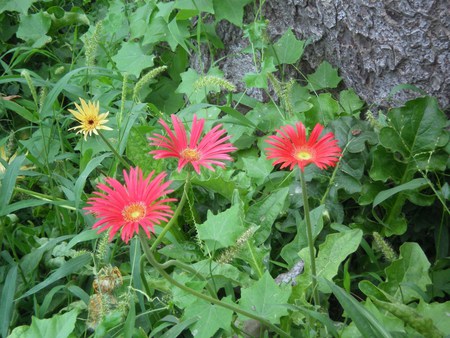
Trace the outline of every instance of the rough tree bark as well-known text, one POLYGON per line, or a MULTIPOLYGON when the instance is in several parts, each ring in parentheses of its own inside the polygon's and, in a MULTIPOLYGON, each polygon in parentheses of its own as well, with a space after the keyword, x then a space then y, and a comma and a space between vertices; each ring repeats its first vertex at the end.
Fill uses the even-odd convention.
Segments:
MULTIPOLYGON (((443 108, 450 104, 450 6, 449 0, 308 0, 267 0, 263 7, 263 16, 269 20, 268 32, 271 40, 275 40, 290 27, 300 39, 312 38, 313 42, 306 49, 303 58, 312 69, 325 60, 338 67, 346 85, 354 89, 366 102, 384 105, 384 100, 394 86, 405 83, 412 84, 437 97, 443 108)), ((239 82, 244 74, 254 70, 251 55, 239 54, 235 57, 228 57, 220 64, 227 78, 239 82)), ((246 44, 241 31, 236 27, 223 21, 218 31, 226 45, 225 56, 240 52, 246 44)), ((404 100, 411 96, 406 91, 395 96, 396 99, 404 100)), ((247 7, 246 21, 252 20, 253 7, 247 7)))

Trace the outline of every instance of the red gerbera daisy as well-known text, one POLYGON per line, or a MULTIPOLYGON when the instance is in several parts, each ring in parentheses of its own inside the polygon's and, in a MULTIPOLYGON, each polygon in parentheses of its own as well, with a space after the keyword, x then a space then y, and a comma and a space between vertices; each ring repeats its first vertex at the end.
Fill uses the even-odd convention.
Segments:
POLYGON ((169 158, 172 157, 179 159, 178 166, 178 172, 187 164, 191 163, 197 173, 200 174, 200 165, 214 171, 214 168, 210 165, 214 164, 222 168, 226 165, 221 161, 233 159, 228 154, 237 149, 228 141, 231 136, 224 136, 226 132, 220 123, 211 130, 200 140, 205 120, 203 119, 198 120, 194 114, 190 136, 190 140, 188 140, 185 127, 179 118, 172 114, 171 116, 174 131, 172 131, 166 123, 161 119, 159 121, 167 133, 167 137, 156 133, 153 137, 149 137, 150 145, 162 148, 151 151, 150 154, 153 154, 155 159, 169 158))
POLYGON ((267 159, 275 159, 274 165, 282 163, 281 168, 289 166, 290 171, 297 164, 304 172, 304 168, 311 163, 313 163, 322 170, 329 166, 335 166, 341 154, 341 148, 337 145, 338 141, 334 138, 334 134, 330 132, 318 139, 324 128, 319 123, 315 126, 308 141, 306 137, 305 127, 300 121, 293 126, 290 125, 281 127, 281 130, 277 130, 277 134, 269 137, 267 141, 273 148, 265 148, 268 153, 267 159))
POLYGON ((167 221, 173 212, 167 203, 177 199, 171 198, 159 199, 163 196, 173 191, 167 189, 171 181, 163 182, 166 174, 162 173, 153 178, 155 172, 151 172, 144 180, 143 174, 140 168, 130 168, 129 175, 125 170, 123 171, 125 183, 124 186, 114 178, 106 178, 106 183, 110 185, 98 184, 98 189, 104 192, 93 192, 97 197, 91 197, 87 202, 90 206, 83 208, 93 214, 100 219, 93 226, 93 228, 100 228, 99 233, 110 229, 110 241, 118 231, 121 230, 121 237, 126 244, 139 230, 141 226, 150 239, 150 231, 154 232, 154 224, 158 224, 162 221, 167 221))

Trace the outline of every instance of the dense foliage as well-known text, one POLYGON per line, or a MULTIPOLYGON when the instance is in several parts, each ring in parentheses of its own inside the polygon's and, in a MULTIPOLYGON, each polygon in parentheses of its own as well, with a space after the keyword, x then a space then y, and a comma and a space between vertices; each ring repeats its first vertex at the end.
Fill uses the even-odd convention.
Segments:
MULTIPOLYGON (((338 71, 325 61, 315 71, 304 74, 300 59, 309 42, 300 40, 289 30, 273 42, 267 36, 261 1, 244 0, 106 1, 0 1, 0 151, 0 237, 2 246, 0 273, 0 336, 5 337, 214 337, 246 336, 322 337, 441 337, 450 334, 449 184, 448 175, 450 147, 448 121, 435 99, 412 86, 398 86, 393 92, 407 88, 418 91, 418 98, 402 104, 386 98, 387 111, 376 110, 343 84, 338 71), (165 212, 148 240, 144 232, 121 238, 119 229, 99 233, 93 228, 102 212, 113 212, 96 200, 105 182, 120 186, 130 167, 139 167, 145 175, 134 188, 137 192, 147 174, 166 174, 171 183, 157 195, 169 195, 165 212), (309 133, 320 123, 337 141, 342 153, 320 168, 315 164, 283 169, 268 157, 268 139, 283 127, 301 122, 309 133), (166 136, 179 119, 189 135, 200 129, 193 126, 194 115, 203 120, 204 147, 219 137, 230 137, 221 164, 205 161, 198 167, 189 165, 200 156, 193 147, 182 156, 190 162, 181 166, 176 156, 158 156, 157 140, 166 136), (224 45, 215 29, 222 24, 240 27, 247 47, 238 52, 252 55, 255 70, 233 84, 219 68, 221 59, 237 57, 223 54, 224 45), (101 127, 89 133, 79 124, 82 99, 101 127), (252 13, 250 21, 243 21, 244 8, 252 13), (255 92, 262 93, 263 100, 255 100, 255 92)), ((122 217, 131 222, 146 208, 137 202, 129 209, 113 214, 115 223, 122 217)), ((306 159, 315 154, 302 153, 297 156, 306 159)), ((112 210, 120 194, 110 200, 112 210)), ((184 146, 178 136, 174 146, 184 146)))

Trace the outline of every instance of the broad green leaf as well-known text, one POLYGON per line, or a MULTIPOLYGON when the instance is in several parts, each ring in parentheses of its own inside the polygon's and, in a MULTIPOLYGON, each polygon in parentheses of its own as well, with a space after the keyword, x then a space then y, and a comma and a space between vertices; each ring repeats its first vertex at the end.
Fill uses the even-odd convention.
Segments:
POLYGON ((0 194, 0 216, 6 215, 5 211, 9 203, 11 197, 13 193, 17 177, 21 166, 25 159, 25 155, 20 155, 14 159, 8 167, 1 181, 0 194))
MULTIPOLYGON (((198 301, 197 297, 173 285, 169 285, 172 290, 173 301, 176 306, 183 309, 198 301)), ((178 282, 196 291, 201 292, 205 287, 207 282, 196 279, 190 274, 184 273, 174 273, 173 278, 178 282)))
MULTIPOLYGON (((176 91, 178 93, 182 93, 186 95, 189 100, 192 104, 200 103, 204 101, 210 91, 217 92, 221 91, 219 85, 210 84, 206 84, 201 87, 196 87, 192 85, 201 79, 201 75, 197 73, 194 69, 190 68, 187 71, 181 74, 182 81, 176 91)), ((207 75, 222 77, 223 73, 217 68, 211 68, 207 75)))
POLYGON ((161 41, 166 41, 167 37, 170 33, 168 29, 167 24, 163 17, 154 17, 149 24, 145 26, 146 30, 145 29, 144 37, 142 43, 144 45, 155 43, 161 41))
POLYGON ((324 61, 319 66, 314 73, 307 76, 308 82, 308 88, 314 91, 323 89, 336 88, 342 79, 339 77, 337 69, 332 67, 328 62, 324 61))
POLYGON ((6 11, 17 12, 21 13, 22 14, 26 14, 31 6, 33 2, 35 2, 38 0, 22 0, 18 1, 4 0, 0 0, 0 14, 6 11))
POLYGON ((431 303, 427 303, 421 300, 418 305, 416 309, 415 309, 418 314, 426 318, 431 318, 434 324, 441 332, 446 334, 450 332, 450 322, 448 319, 450 312, 450 300, 443 303, 439 303, 435 302, 431 303))
POLYGON ((306 119, 305 125, 311 129, 318 123, 326 126, 327 125, 338 117, 340 112, 340 108, 338 102, 334 99, 330 93, 322 93, 317 96, 314 96, 310 99, 310 103, 314 106, 305 113, 306 119))
POLYGON ((370 169, 369 174, 372 179, 376 181, 380 181, 385 182, 389 179, 397 183, 400 183, 406 169, 406 164, 398 161, 394 158, 394 154, 384 147, 380 145, 378 145, 372 155, 373 155, 372 165, 370 169))
POLYGON ((244 164, 244 169, 249 177, 253 178, 257 185, 263 184, 273 169, 272 163, 264 156, 262 156, 257 158, 253 157, 244 158, 244 157, 241 158, 244 164))
POLYGON ((139 6, 136 10, 130 17, 130 39, 134 39, 142 37, 146 32, 149 21, 150 16, 155 8, 155 3, 146 3, 145 5, 139 6))
POLYGON ((32 295, 48 286, 56 281, 60 279, 76 272, 85 266, 91 259, 91 254, 84 254, 82 255, 71 259, 59 268, 54 271, 49 277, 42 282, 36 285, 18 298, 15 300, 18 300, 32 295))
POLYGON ((229 0, 225 1, 221 0, 213 0, 213 3, 216 21, 219 21, 223 19, 227 20, 237 26, 241 28, 244 14, 244 7, 248 4, 252 2, 252 0, 229 0))
POLYGON ((349 294, 332 282, 325 279, 322 280, 324 281, 332 291, 343 308, 347 316, 351 318, 364 338, 391 338, 392 336, 374 316, 349 294))
POLYGON ((211 0, 176 0, 174 6, 174 8, 188 10, 193 10, 214 14, 214 10, 213 5, 211 0))
MULTIPOLYGON (((188 319, 197 317, 198 321, 194 324, 190 326, 190 330, 193 336, 197 338, 208 338, 213 337, 216 332, 220 329, 222 329, 229 333, 232 319, 233 311, 210 303, 200 299, 197 299, 197 301, 189 306, 185 309, 183 318, 188 319)), ((230 302, 232 301, 228 298, 222 298, 221 301, 230 302)))
POLYGON ((386 275, 386 282, 380 283, 378 287, 402 302, 406 304, 414 300, 421 298, 420 294, 412 287, 409 285, 414 285, 423 291, 426 291, 427 287, 431 282, 428 272, 430 264, 425 254, 417 243, 404 243, 400 248, 400 257, 385 269, 386 275))
POLYGON ((272 48, 268 48, 268 56, 272 56, 275 61, 275 65, 286 64, 294 64, 300 59, 303 54, 305 45, 305 41, 297 39, 291 29, 288 29, 278 41, 273 44, 272 48))
POLYGON ((153 58, 154 60, 154 56, 147 51, 146 51, 141 47, 140 43, 132 41, 123 42, 121 47, 117 54, 111 58, 116 64, 117 67, 121 72, 130 74, 139 77, 143 69, 151 67, 154 65, 153 58))
POLYGON ((62 315, 55 315, 48 319, 39 319, 33 316, 31 325, 27 328, 21 327, 15 329, 9 337, 12 338, 47 338, 51 337, 58 338, 64 338, 73 337, 72 334, 75 328, 75 324, 79 310, 75 309, 62 315))
POLYGON ((393 109, 388 113, 389 125, 381 129, 380 134, 380 141, 383 146, 402 155, 404 161, 410 161, 427 155, 426 153, 434 150, 440 145, 445 145, 448 141, 448 135, 444 130, 446 122, 445 116, 438 106, 437 100, 430 97, 424 97, 409 101, 402 107, 393 109))
MULTIPOLYGON (((306 223, 304 219, 298 223, 298 229, 295 238, 289 243, 283 247, 280 254, 283 259, 287 262, 289 266, 293 266, 298 260, 298 252, 302 249, 308 246, 306 223)), ((320 206, 310 211, 310 215, 311 223, 313 228, 312 230, 313 238, 316 238, 323 229, 323 213, 325 209, 325 205, 320 205, 320 206)))
MULTIPOLYGON (((356 251, 360 244, 362 237, 362 231, 359 229, 355 229, 344 232, 336 233, 327 235, 325 242, 320 245, 316 261, 316 269, 317 277, 324 277, 319 279, 319 290, 325 293, 330 293, 331 291, 323 280, 332 280, 337 275, 339 267, 344 260, 352 253, 356 251)), ((304 247, 299 253, 300 257, 305 261, 304 273, 298 277, 298 281, 299 285, 309 285, 311 280, 311 275, 309 249, 304 247)))
POLYGON ((33 44, 33 47, 39 48, 45 45, 46 43, 51 41, 51 37, 46 35, 50 28, 51 24, 51 20, 50 16, 40 11, 39 13, 27 15, 21 15, 19 27, 16 34, 18 38, 19 38, 33 44))
POLYGON ((237 120, 244 125, 249 127, 256 128, 256 125, 251 121, 244 115, 240 112, 228 106, 221 106, 220 109, 221 110, 230 116, 237 120))
POLYGON ((207 220, 205 223, 196 226, 199 239, 204 240, 210 252, 214 252, 218 249, 235 245, 237 238, 242 234, 245 229, 243 225, 243 213, 239 205, 235 205, 225 211, 215 215, 210 211, 208 211, 207 220))
POLYGON ((261 71, 257 73, 253 72, 248 73, 244 76, 244 80, 247 87, 263 88, 266 89, 268 88, 267 74, 276 71, 276 67, 275 66, 273 57, 268 57, 264 59, 264 60, 261 66, 261 71))
POLYGON ((266 198, 249 207, 247 214, 246 221, 255 224, 260 227, 255 234, 255 244, 258 245, 264 243, 271 233, 272 226, 278 216, 285 208, 285 201, 289 191, 289 186, 281 189, 274 191, 266 198))
POLYGON ((390 197, 400 192, 408 190, 412 190, 427 186, 428 186, 427 181, 425 178, 419 178, 411 180, 407 183, 399 185, 394 188, 389 189, 379 192, 375 198, 373 203, 373 207, 375 207, 390 197))
POLYGON ((216 261, 212 261, 209 259, 207 260, 203 260, 191 265, 199 274, 203 275, 206 279, 214 278, 214 282, 215 288, 220 289, 220 288, 230 284, 230 282, 235 285, 244 286, 249 285, 252 281, 249 276, 248 272, 243 272, 233 265, 224 263, 217 263, 216 261))
POLYGON ((177 21, 175 17, 167 26, 170 33, 166 38, 166 39, 170 46, 172 51, 175 51, 177 46, 180 45, 190 56, 190 50, 186 44, 187 39, 189 36, 189 32, 185 21, 177 21), (181 23, 185 23, 184 25, 181 23))
POLYGON ((342 107, 348 116, 349 115, 358 114, 361 109, 364 105, 364 103, 354 91, 353 89, 348 89, 350 90, 345 90, 340 92, 339 101, 342 107))
POLYGON ((247 192, 250 185, 248 177, 243 173, 234 176, 234 171, 217 169, 215 172, 208 171, 209 176, 194 177, 192 180, 192 184, 206 188, 215 192, 225 197, 226 199, 231 200, 232 195, 234 190, 237 189, 243 194, 247 192))
MULTIPOLYGON (((280 318, 288 314, 288 310, 286 306, 291 293, 291 287, 287 285, 278 286, 270 275, 268 271, 266 271, 261 279, 248 288, 241 289, 241 300, 240 298, 239 306, 247 311, 262 317, 274 324, 278 324, 280 322, 280 318)), ((242 317, 244 316, 240 315, 238 316, 242 317)))
POLYGON ((17 265, 15 265, 10 267, 6 276, 1 293, 0 304, 0 335, 3 337, 7 337, 7 335, 14 308, 14 297, 17 285, 17 275, 18 269, 17 265))

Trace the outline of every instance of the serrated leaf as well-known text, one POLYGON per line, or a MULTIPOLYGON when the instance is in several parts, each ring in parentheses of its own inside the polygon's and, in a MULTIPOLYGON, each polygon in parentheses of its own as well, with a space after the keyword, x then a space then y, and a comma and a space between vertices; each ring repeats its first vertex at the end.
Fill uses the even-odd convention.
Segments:
POLYGON ((348 89, 350 90, 345 90, 340 92, 339 99, 339 101, 344 110, 348 115, 352 115, 356 113, 358 114, 361 109, 364 105, 364 103, 354 91, 353 89, 348 89))
POLYGON ((332 121, 336 119, 340 112, 340 108, 338 102, 334 99, 330 93, 322 93, 317 96, 313 96, 310 100, 310 102, 314 107, 305 113, 306 119, 305 125, 311 129, 318 123, 326 126, 332 121))
POLYGON ((251 72, 246 74, 244 78, 247 87, 263 88, 268 89, 267 74, 276 71, 276 68, 274 62, 273 57, 268 57, 264 59, 264 60, 261 66, 261 71, 258 73, 251 72))
POLYGON ((245 229, 243 225, 243 213, 239 205, 235 205, 225 211, 215 215, 210 211, 208 211, 207 220, 204 224, 196 225, 199 239, 204 240, 211 253, 218 249, 235 245, 237 238, 242 234, 245 229))
MULTIPOLYGON (((324 281, 325 280, 332 280, 337 274, 340 265, 349 255, 357 250, 362 238, 362 232, 359 228, 351 230, 339 233, 335 233, 327 235, 325 242, 320 245, 316 261, 316 269, 317 277, 324 277, 319 279, 318 289, 325 293, 329 293, 332 291, 324 281)), ((299 256, 305 261, 305 272, 298 277, 298 284, 303 286, 305 288, 311 284, 311 274, 310 263, 309 248, 304 248, 299 252, 299 256)))
POLYGON ((24 0, 18 1, 4 0, 0 0, 0 14, 6 11, 17 12, 21 13, 22 14, 26 14, 31 6, 33 2, 35 2, 38 0, 24 0))
MULTIPOLYGON (((216 332, 220 329, 222 329, 229 333, 232 319, 233 311, 230 310, 217 305, 212 304, 198 298, 197 301, 186 308, 183 317, 187 319, 197 317, 198 319, 195 324, 190 326, 190 330, 193 336, 197 338, 208 338, 213 337, 216 332)), ((222 298, 221 301, 230 302, 232 301, 228 298, 222 298)))
POLYGON ((213 5, 211 0, 176 0, 174 6, 174 8, 186 10, 192 10, 214 14, 214 10, 213 5))
POLYGON ((270 173, 272 172, 273 168, 271 161, 267 160, 265 156, 261 157, 251 157, 247 158, 243 157, 241 158, 244 164, 244 169, 249 177, 253 178, 257 185, 264 183, 270 173))
POLYGON ((383 146, 395 152, 399 152, 403 157, 405 161, 411 160, 416 156, 422 153, 433 151, 442 140, 446 140, 444 144, 448 143, 448 135, 444 130, 446 122, 445 116, 438 106, 437 100, 430 97, 424 97, 409 101, 403 107, 392 109, 388 114, 389 122, 389 126, 381 129, 380 134, 380 141, 383 146))
POLYGON ((324 61, 319 66, 313 74, 307 76, 308 82, 308 88, 315 91, 319 90, 324 89, 336 88, 342 79, 339 77, 337 69, 332 67, 330 63, 324 61))
POLYGON ((51 24, 51 20, 50 16, 43 13, 42 11, 38 13, 29 15, 21 15, 19 27, 17 31, 16 36, 21 39, 28 42, 33 43, 33 47, 37 48, 41 47, 52 39, 46 35, 50 28, 51 24))
POLYGON ((130 74, 139 77, 143 69, 153 66, 153 62, 154 56, 144 51, 139 42, 128 41, 127 42, 123 42, 121 47, 117 54, 111 58, 115 62, 118 69, 122 72, 130 74))
POLYGON ((279 214, 284 208, 285 201, 289 191, 289 187, 286 187, 272 192, 267 198, 252 205, 248 210, 246 219, 248 222, 256 224, 259 228, 254 236, 256 245, 260 245, 267 239, 270 234, 272 226, 279 214))
POLYGON ((75 324, 78 314, 78 310, 75 309, 62 315, 55 315, 48 319, 39 319, 33 316, 31 325, 28 327, 19 327, 13 331, 9 337, 12 338, 47 338, 51 337, 58 338, 69 338, 75 329, 75 324))
MULTIPOLYGON (((241 290, 241 298, 239 302, 239 306, 249 312, 253 313, 266 319, 273 324, 277 324, 280 322, 280 318, 288 314, 288 308, 284 305, 287 303, 291 293, 291 287, 287 285, 278 286, 270 275, 267 270, 258 282, 255 283, 250 287, 241 290)), ((242 317, 244 316, 240 315, 238 316, 242 317)))
POLYGON ((213 3, 216 21, 219 21, 223 19, 227 20, 237 26, 241 28, 244 14, 244 7, 248 4, 252 2, 252 0, 229 0, 225 1, 221 0, 213 0, 213 3))
POLYGON ((407 284, 416 285, 420 290, 426 291, 427 285, 432 284, 428 272, 430 264, 425 254, 421 248, 417 243, 404 243, 400 248, 400 257, 385 269, 386 275, 386 282, 380 283, 378 287, 402 302, 406 304, 421 297, 416 290, 407 284))
POLYGON ((291 29, 288 29, 278 41, 273 44, 271 48, 268 49, 268 56, 272 56, 275 61, 275 65, 286 64, 294 64, 300 59, 303 54, 305 45, 305 41, 297 39, 291 29))

